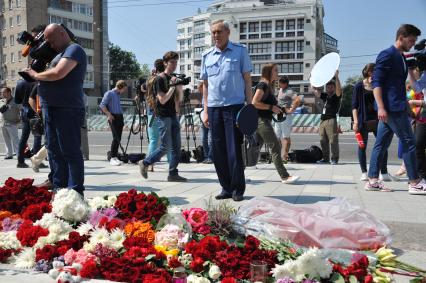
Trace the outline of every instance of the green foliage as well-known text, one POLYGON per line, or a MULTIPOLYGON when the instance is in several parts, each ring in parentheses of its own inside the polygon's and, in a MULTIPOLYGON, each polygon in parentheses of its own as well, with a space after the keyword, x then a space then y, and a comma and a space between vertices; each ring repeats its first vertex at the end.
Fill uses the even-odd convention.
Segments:
POLYGON ((142 64, 141 71, 141 76, 145 78, 149 78, 151 74, 151 71, 148 64, 142 64))
POLYGON ((209 219, 208 224, 211 228, 211 234, 215 234, 228 239, 236 238, 236 234, 233 227, 232 217, 235 215, 236 211, 230 202, 226 201, 219 202, 218 205, 214 203, 211 197, 206 203, 206 209, 209 214, 209 219))
POLYGON ((343 92, 343 98, 341 107, 339 115, 343 117, 349 117, 352 115, 352 111, 351 106, 353 89, 355 84, 362 79, 360 76, 352 76, 347 79, 344 86, 342 90, 343 92))
POLYGON ((141 76, 142 72, 140 64, 137 62, 135 54, 132 52, 121 49, 119 46, 110 43, 109 47, 110 63, 110 78, 113 82, 114 85, 118 80, 122 79, 123 80, 136 79, 141 76))

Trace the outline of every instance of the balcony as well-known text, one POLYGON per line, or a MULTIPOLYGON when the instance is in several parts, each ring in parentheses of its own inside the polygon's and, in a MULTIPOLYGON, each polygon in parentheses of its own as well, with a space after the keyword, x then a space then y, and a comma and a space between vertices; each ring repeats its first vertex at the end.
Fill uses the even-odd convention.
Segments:
POLYGON ((201 71, 201 67, 199 66, 195 66, 194 64, 193 68, 193 72, 196 73, 200 73, 201 71))
POLYGON ((196 60, 198 59, 199 61, 202 57, 202 53, 194 53, 193 55, 193 59, 196 60))
POLYGON ((203 26, 195 26, 193 30, 194 35, 196 33, 202 33, 206 32, 206 28, 205 25, 201 25, 203 26))
POLYGON ((193 41, 193 46, 195 47, 204 46, 206 43, 205 38, 200 38, 202 39, 197 39, 193 41))

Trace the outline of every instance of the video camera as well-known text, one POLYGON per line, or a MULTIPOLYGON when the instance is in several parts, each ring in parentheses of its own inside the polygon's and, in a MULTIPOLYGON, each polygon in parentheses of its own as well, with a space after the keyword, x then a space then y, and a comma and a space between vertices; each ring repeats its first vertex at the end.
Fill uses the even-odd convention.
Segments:
POLYGON ((415 68, 417 67, 422 71, 426 70, 426 39, 423 39, 417 43, 414 47, 414 51, 406 52, 404 52, 404 56, 406 60, 408 69, 409 68, 415 68))
MULTIPOLYGON (((44 35, 44 31, 41 32, 34 37, 32 34, 26 31, 24 31, 20 33, 19 32, 17 40, 19 44, 25 45, 22 51, 22 56, 25 57, 29 56, 33 59, 30 65, 31 69, 37 72, 41 72, 45 70, 47 66, 55 57, 59 52, 53 49, 48 42, 45 41, 44 35)), ((61 24, 70 37, 72 41, 77 42, 75 35, 68 29, 65 25, 61 24)), ((27 73, 23 72, 17 72, 27 81, 34 81, 27 73)))
POLYGON ((177 78, 175 82, 170 84, 170 86, 184 85, 188 85, 191 81, 191 77, 186 77, 186 75, 184 74, 175 74, 175 73, 171 75, 177 78))

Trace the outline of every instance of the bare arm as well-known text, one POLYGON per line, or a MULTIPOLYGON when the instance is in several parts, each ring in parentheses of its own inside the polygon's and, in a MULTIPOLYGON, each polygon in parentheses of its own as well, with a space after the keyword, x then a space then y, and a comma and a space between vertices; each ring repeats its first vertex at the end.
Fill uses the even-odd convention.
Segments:
POLYGON ((252 88, 252 82, 250 72, 247 72, 243 74, 244 79, 245 83, 245 92, 246 100, 247 104, 251 104, 252 102, 253 96, 251 86, 252 88))
POLYGON ((67 58, 61 58, 56 66, 53 68, 40 73, 38 73, 31 69, 26 69, 25 72, 26 72, 33 78, 38 81, 56 81, 62 79, 66 76, 74 69, 77 64, 77 61, 67 58))
POLYGON ((103 113, 108 117, 108 121, 111 122, 114 120, 114 117, 111 112, 109 112, 107 108, 105 106, 101 106, 103 107, 100 107, 103 113))
POLYGON ((254 95, 252 102, 256 109, 263 110, 270 110, 277 114, 282 112, 280 108, 274 105, 266 104, 261 101, 264 94, 264 91, 261 89, 257 89, 254 95))
POLYGON ((354 120, 353 125, 353 129, 356 133, 359 129, 358 128, 358 110, 356 109, 354 109, 352 110, 353 122, 354 120))
POLYGON ((37 109, 36 100, 31 97, 30 96, 28 102, 30 106, 34 111, 35 112, 37 112, 37 109))
POLYGON ((339 73, 338 69, 335 74, 336 90, 336 96, 340 97, 342 94, 342 89, 340 80, 338 75, 339 73))
POLYGON ((377 87, 373 89, 373 93, 378 107, 378 119, 384 121, 382 122, 387 122, 387 112, 386 112, 382 97, 382 89, 381 87, 377 87))

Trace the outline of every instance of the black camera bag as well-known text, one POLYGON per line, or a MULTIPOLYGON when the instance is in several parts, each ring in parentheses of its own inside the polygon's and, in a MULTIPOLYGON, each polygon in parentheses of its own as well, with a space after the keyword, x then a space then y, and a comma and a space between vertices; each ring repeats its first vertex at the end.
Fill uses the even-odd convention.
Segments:
POLYGON ((32 134, 36 136, 40 136, 44 135, 44 128, 43 119, 39 116, 37 115, 35 116, 29 120, 30 127, 32 134))

